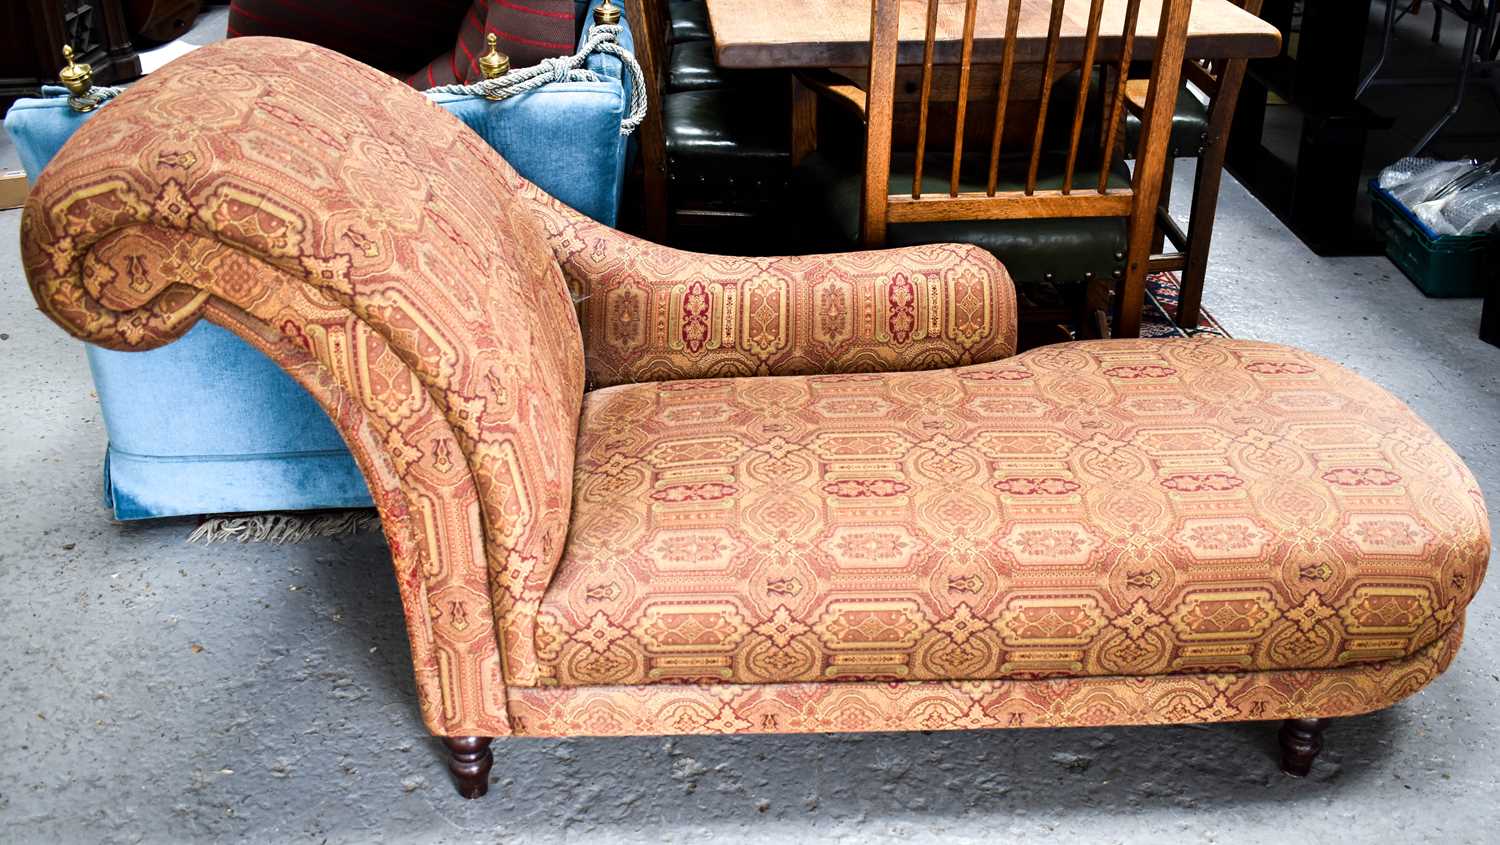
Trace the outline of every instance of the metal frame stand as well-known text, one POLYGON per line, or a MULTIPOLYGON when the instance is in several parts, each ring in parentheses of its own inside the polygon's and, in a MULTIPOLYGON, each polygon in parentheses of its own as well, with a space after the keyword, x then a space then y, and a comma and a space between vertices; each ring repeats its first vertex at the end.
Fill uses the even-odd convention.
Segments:
POLYGON ((1447 10, 1466 23, 1465 39, 1455 81, 1452 77, 1405 77, 1377 78, 1390 52, 1393 31, 1397 22, 1409 13, 1409 9, 1396 9, 1405 0, 1387 0, 1381 49, 1374 63, 1358 85, 1354 96, 1356 100, 1372 86, 1454 86, 1454 94, 1450 105, 1410 151, 1408 156, 1417 156, 1427 147, 1461 109, 1471 75, 1476 70, 1483 74, 1500 65, 1495 59, 1500 47, 1497 26, 1500 22, 1500 0, 1432 0, 1435 21, 1432 37, 1434 43, 1439 42, 1442 11, 1447 10))

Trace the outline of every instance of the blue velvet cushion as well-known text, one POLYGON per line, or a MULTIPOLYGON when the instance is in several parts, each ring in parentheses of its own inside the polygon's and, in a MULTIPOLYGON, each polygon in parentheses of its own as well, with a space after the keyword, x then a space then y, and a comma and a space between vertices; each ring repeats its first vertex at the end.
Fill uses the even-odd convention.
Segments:
MULTIPOLYGON (((373 505, 363 479, 338 433, 316 402, 276 365, 225 329, 202 321, 178 342, 151 352, 123 353, 85 346, 109 437, 104 466, 105 499, 120 520, 195 514, 357 507, 373 505)), ((588 62, 603 81, 555 84, 499 103, 469 96, 441 95, 434 99, 481 135, 526 177, 582 213, 612 226, 617 220, 626 156, 626 139, 618 133, 631 93, 617 58, 595 55, 588 62)), ((17 100, 4 120, 27 173, 33 180, 81 124, 99 111, 81 114, 68 108, 63 88, 47 88, 42 98, 17 100)), ((631 47, 627 30, 620 41, 631 47)))

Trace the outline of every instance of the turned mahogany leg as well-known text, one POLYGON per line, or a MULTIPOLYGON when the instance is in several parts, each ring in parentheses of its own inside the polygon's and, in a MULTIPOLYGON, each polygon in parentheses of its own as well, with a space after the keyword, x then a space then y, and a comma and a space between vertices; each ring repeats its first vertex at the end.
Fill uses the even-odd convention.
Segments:
POLYGON ((441 738, 449 750, 449 767, 461 796, 467 799, 473 799, 486 795, 493 758, 491 747, 492 737, 462 736, 441 738))
POLYGON ((1281 770, 1287 774, 1297 777, 1306 777, 1309 773, 1313 762, 1323 747, 1322 733, 1328 725, 1329 719, 1286 719, 1279 732, 1279 738, 1281 750, 1281 770))

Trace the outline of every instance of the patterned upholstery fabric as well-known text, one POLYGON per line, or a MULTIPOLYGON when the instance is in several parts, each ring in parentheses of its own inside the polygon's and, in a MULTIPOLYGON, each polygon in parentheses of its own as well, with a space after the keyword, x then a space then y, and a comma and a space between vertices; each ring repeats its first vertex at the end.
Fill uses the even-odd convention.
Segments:
POLYGON ((1180 721, 1347 714, 1386 705, 1418 689, 1449 663, 1488 556, 1488 525, 1475 481, 1436 436, 1390 395, 1327 362, 1281 347, 1241 342, 1074 344, 1007 359, 1015 332, 1006 275, 981 252, 947 248, 799 259, 691 257, 622 237, 547 198, 455 119, 390 77, 318 47, 274 39, 238 39, 198 50, 135 85, 76 134, 36 182, 22 218, 22 260, 42 311, 74 335, 116 350, 148 349, 176 339, 202 316, 235 332, 283 366, 321 403, 352 449, 379 508, 402 595, 425 722, 439 735, 477 735, 862 729, 1180 721), (618 348, 623 309, 594 308, 639 294, 646 340, 618 348), (707 329, 674 333, 655 324, 707 306, 707 329), (584 392, 586 349, 596 381, 677 378, 584 392), (969 367, 925 373, 849 373, 967 362, 969 367), (859 317, 840 335, 834 287, 859 317), (700 376, 821 371, 822 375, 732 379, 700 376), (586 296, 582 333, 567 285, 586 296), (708 296, 671 294, 701 281, 708 296))
POLYGON ((517 681, 528 680, 533 611, 560 555, 569 516, 573 442, 583 385, 582 348, 571 299, 548 244, 508 187, 513 172, 478 135, 399 81, 332 52, 300 42, 244 38, 204 47, 141 81, 77 132, 35 184, 22 219, 22 256, 37 299, 48 316, 83 339, 119 350, 154 348, 183 334, 201 315, 227 326, 289 370, 329 412, 361 466, 379 510, 401 584, 426 721, 437 733, 508 734, 500 659, 502 647, 517 681))
POLYGON ((1145 678, 1110 676, 999 681, 798 683, 511 688, 508 705, 516 735, 577 736, 834 732, 1169 724, 1350 716, 1383 708, 1416 692, 1448 668, 1462 641, 1463 621, 1410 658, 1317 671, 1285 670, 1164 675, 1145 678))
POLYGON ((635 385, 595 391, 585 398, 577 452, 572 521, 564 558, 543 600, 538 641, 546 683, 566 686, 691 681, 765 683, 868 678, 946 680, 1328 668, 1413 655, 1453 626, 1483 576, 1488 557, 1486 516, 1475 481, 1448 447, 1390 394, 1328 361, 1281 346, 1249 341, 1089 341, 1040 348, 1005 361, 941 372, 713 380, 635 385))
POLYGON ((590 387, 692 378, 931 369, 1001 359, 1015 352, 1015 292, 1005 271, 989 253, 968 245, 946 244, 858 253, 766 258, 712 256, 671 249, 628 236, 582 217, 541 193, 536 206, 580 305, 590 387))

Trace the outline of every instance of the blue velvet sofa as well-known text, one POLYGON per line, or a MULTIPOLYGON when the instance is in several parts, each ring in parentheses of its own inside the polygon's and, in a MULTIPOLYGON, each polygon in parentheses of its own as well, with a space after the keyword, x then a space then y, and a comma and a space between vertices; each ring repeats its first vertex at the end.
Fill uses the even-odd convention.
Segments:
MULTIPOLYGON (((337 431, 315 401, 276 365, 228 331, 203 320, 177 343, 146 353, 123 353, 85 346, 109 439, 104 461, 104 499, 120 520, 201 514, 362 507, 373 506, 364 481, 337 431)), ((473 96, 437 95, 433 99, 480 134, 521 173, 559 199, 596 220, 614 226, 619 209, 627 146, 619 128, 630 101, 629 81, 616 57, 595 54, 588 62, 603 81, 556 83, 513 99, 496 102, 473 96)), ((63 88, 49 89, 43 98, 16 101, 4 121, 32 180, 83 122, 109 108, 108 102, 90 114, 70 110, 63 88)), ((632 49, 628 30, 620 37, 621 46, 632 49)))

